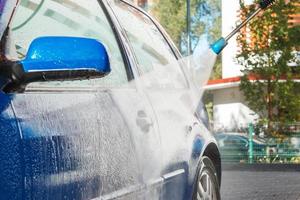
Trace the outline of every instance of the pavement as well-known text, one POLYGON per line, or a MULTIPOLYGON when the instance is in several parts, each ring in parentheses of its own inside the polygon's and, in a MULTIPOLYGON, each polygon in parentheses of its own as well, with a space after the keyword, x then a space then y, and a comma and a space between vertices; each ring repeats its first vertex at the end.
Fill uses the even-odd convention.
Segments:
POLYGON ((222 200, 300 200, 300 166, 280 166, 282 167, 274 166, 255 166, 235 166, 231 167, 225 166, 223 170, 222 178, 222 182, 221 193, 222 200))

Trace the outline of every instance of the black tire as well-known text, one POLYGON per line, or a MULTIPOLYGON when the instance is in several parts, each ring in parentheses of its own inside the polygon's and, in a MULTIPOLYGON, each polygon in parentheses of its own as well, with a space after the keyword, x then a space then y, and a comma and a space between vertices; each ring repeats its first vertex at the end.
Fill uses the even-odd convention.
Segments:
POLYGON ((194 185, 193 200, 220 200, 220 189, 216 170, 211 159, 205 156, 204 156, 201 161, 199 165, 199 168, 196 181, 194 185))

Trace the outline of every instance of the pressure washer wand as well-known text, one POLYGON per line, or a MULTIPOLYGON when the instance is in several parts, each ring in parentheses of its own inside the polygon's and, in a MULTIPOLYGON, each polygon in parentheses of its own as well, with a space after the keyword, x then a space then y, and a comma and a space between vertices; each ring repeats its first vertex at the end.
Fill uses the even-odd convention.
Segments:
POLYGON ((223 49, 227 46, 229 39, 230 39, 238 32, 250 21, 256 16, 263 10, 264 10, 276 0, 262 0, 259 4, 259 8, 253 12, 250 16, 248 16, 246 20, 245 20, 239 25, 229 34, 224 38, 225 37, 222 37, 214 43, 211 45, 211 49, 217 54, 220 54, 223 49))

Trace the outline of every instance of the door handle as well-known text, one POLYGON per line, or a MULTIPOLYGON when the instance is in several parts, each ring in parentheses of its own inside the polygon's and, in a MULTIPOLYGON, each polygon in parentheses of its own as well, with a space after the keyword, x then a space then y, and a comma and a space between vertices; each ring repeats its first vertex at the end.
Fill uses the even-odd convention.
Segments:
POLYGON ((194 127, 198 125, 198 122, 195 122, 191 125, 187 125, 186 128, 186 133, 189 134, 193 131, 194 127))
POLYGON ((143 110, 139 110, 141 111, 138 111, 137 116, 136 123, 139 128, 140 126, 140 128, 144 133, 148 133, 150 131, 150 127, 153 126, 153 122, 152 121, 143 110))

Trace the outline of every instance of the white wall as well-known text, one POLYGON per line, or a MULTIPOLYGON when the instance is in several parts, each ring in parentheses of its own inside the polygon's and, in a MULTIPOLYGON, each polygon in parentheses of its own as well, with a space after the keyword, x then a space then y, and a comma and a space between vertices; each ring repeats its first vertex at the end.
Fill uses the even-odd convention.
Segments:
MULTIPOLYGON (((223 50, 222 57, 222 77, 225 78, 240 76, 242 67, 235 62, 235 58, 237 53, 238 48, 237 50, 236 34, 229 42, 228 46, 223 50)), ((225 36, 229 34, 236 26, 236 23, 238 19, 238 12, 240 8, 239 1, 240 0, 222 0, 222 35, 225 36)), ((245 0, 245 4, 251 4, 253 0, 245 0)))
POLYGON ((214 130, 218 130, 227 129, 227 130, 236 129, 242 127, 247 127, 249 123, 253 122, 257 117, 252 110, 249 109, 246 104, 243 96, 239 90, 239 87, 235 87, 231 88, 223 89, 213 91, 214 97, 214 130))

